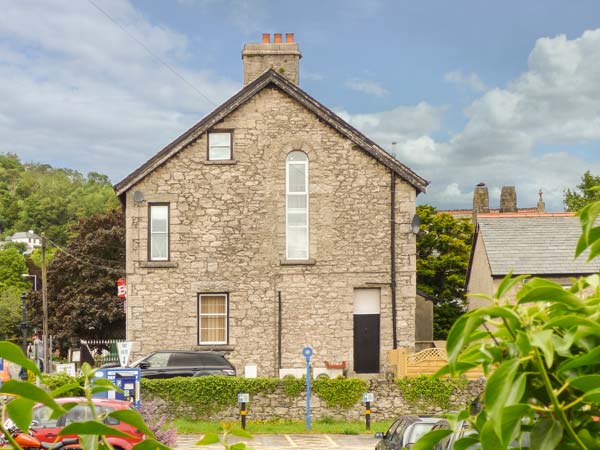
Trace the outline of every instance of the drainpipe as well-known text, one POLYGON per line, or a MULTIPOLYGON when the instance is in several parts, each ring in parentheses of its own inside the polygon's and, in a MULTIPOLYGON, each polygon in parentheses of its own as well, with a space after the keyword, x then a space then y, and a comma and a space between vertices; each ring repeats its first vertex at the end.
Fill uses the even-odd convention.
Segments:
POLYGON ((278 291, 278 368, 281 369, 282 367, 282 306, 281 291, 278 291))
POLYGON ((391 236, 390 239, 391 269, 391 295, 393 338, 393 349, 398 349, 397 336, 397 316, 396 293, 396 256, 395 233, 395 224, 396 220, 395 217, 396 177, 395 171, 391 170, 391 188, 390 211, 391 236))

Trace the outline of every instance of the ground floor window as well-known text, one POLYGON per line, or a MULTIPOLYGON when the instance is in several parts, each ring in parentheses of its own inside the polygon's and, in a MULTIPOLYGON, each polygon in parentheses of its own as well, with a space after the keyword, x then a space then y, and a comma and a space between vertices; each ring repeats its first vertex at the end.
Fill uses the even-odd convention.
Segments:
POLYGON ((207 344, 227 344, 228 340, 228 294, 199 294, 198 301, 198 344, 202 345, 207 344))

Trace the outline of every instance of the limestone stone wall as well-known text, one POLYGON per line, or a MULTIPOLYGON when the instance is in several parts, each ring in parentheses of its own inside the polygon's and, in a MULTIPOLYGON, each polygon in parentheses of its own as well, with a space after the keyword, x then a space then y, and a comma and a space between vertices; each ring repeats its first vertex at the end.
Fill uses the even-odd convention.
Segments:
MULTIPOLYGON (((223 120, 215 129, 233 130, 233 162, 207 162, 207 138, 203 135, 128 191, 126 197, 127 241, 127 339, 133 341, 135 356, 159 349, 222 349, 241 374, 247 364, 257 364, 259 376, 277 376, 279 363, 278 342, 278 296, 282 304, 281 337, 283 367, 303 367, 302 347, 310 344, 315 350, 313 366, 322 367, 325 361, 346 361, 352 374, 353 362, 353 289, 373 286, 381 290, 381 359, 382 371, 392 342, 390 275, 390 171, 278 89, 266 88, 223 120), (308 156, 310 262, 292 265, 285 261, 285 163, 288 152, 302 149, 308 156), (198 322, 198 297, 199 293, 227 293, 229 297, 229 341, 226 346, 197 346, 198 322), (148 202, 170 203, 170 261, 148 262, 148 202), (145 203, 133 202, 133 191, 143 192, 145 203)), ((399 346, 414 346, 415 331, 416 248, 409 224, 415 211, 415 189, 396 176, 397 329, 399 346)))
MULTIPOLYGON (((458 411, 468 405, 484 391, 485 383, 483 379, 470 382, 464 391, 457 390, 451 397, 451 406, 446 410, 439 407, 422 404, 412 405, 403 398, 401 390, 392 380, 375 379, 369 382, 368 391, 374 393, 374 401, 371 406, 371 421, 391 420, 403 415, 415 414, 424 415, 441 415, 445 413, 458 411)), ((304 391, 299 397, 288 397, 281 386, 271 394, 262 393, 252 396, 248 405, 247 421, 258 420, 269 420, 278 418, 296 420, 303 420, 306 415, 306 395, 304 391)), ((195 410, 188 406, 181 405, 177 406, 168 404, 159 398, 149 396, 147 400, 154 400, 157 405, 171 416, 213 420, 239 420, 239 406, 231 407, 208 416, 205 410, 195 410)), ((339 420, 364 420, 365 406, 358 401, 352 408, 328 407, 322 399, 313 394, 311 398, 311 419, 317 420, 327 417, 339 420)), ((142 391, 142 401, 146 400, 142 391)))

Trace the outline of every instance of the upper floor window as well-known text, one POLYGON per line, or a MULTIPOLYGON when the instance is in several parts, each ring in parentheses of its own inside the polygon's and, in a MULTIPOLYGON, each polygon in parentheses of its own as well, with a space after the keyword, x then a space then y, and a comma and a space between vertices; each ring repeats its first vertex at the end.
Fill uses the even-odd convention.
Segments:
POLYGON ((208 133, 208 160, 232 160, 232 131, 214 131, 208 133))
POLYGON ((294 151, 288 154, 286 162, 286 259, 305 260, 309 258, 308 241, 308 159, 306 154, 300 151, 294 151))
POLYGON ((165 261, 169 259, 169 204, 149 204, 149 259, 156 261, 165 261))

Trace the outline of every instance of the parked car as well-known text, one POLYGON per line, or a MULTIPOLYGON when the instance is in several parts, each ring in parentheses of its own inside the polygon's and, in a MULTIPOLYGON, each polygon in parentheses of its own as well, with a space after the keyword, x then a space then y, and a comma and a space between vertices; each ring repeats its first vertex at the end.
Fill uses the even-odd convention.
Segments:
MULTIPOLYGON (((83 421, 92 420, 92 413, 85 397, 70 397, 68 398, 57 398, 56 402, 60 404, 73 403, 78 403, 65 414, 57 418, 52 418, 52 409, 42 404, 36 405, 33 410, 31 429, 32 434, 42 442, 52 443, 56 440, 59 433, 63 428, 71 423, 83 421)), ((106 415, 113 411, 134 408, 129 402, 121 400, 99 399, 93 399, 93 404, 98 414, 105 416, 104 423, 118 430, 131 435, 131 437, 107 436, 108 442, 117 450, 132 450, 133 446, 145 438, 143 433, 130 425, 106 415)), ((64 438, 73 438, 78 436, 64 436, 64 438)))
POLYGON ((403 416, 396 420, 385 433, 376 433, 374 437, 380 439, 375 448, 377 450, 401 450, 405 448, 409 449, 418 439, 433 428, 437 424, 441 421, 447 422, 443 418, 424 416, 403 416))
POLYGON ((217 375, 235 376, 236 372, 234 367, 221 353, 209 351, 190 351, 167 350, 163 351, 155 351, 131 363, 129 367, 135 367, 140 368, 141 377, 157 379, 164 378, 217 375))

